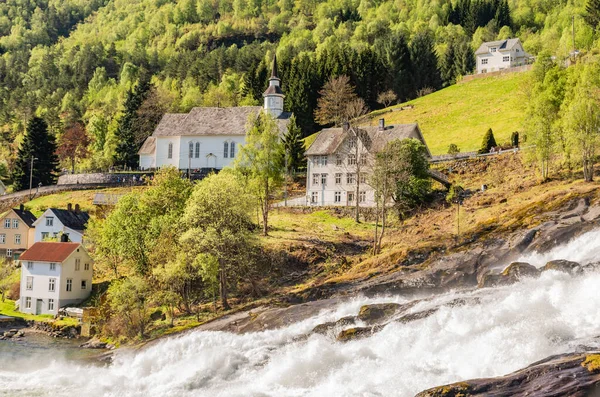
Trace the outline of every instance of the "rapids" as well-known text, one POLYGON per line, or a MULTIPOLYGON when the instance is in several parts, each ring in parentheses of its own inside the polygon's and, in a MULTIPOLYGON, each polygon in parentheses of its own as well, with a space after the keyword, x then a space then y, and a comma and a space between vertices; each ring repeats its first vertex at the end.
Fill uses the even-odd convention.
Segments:
MULTIPOLYGON (((369 338, 344 343, 336 342, 334 335, 312 335, 305 339, 296 337, 309 333, 317 324, 356 314, 362 304, 382 302, 408 302, 402 297, 353 298, 312 318, 281 329, 241 335, 218 332, 197 331, 164 340, 139 352, 120 352, 110 366, 98 367, 60 359, 27 359, 14 366, 0 356, 0 396, 183 396, 411 396, 427 388, 466 379, 504 375, 551 355, 573 351, 580 346, 600 347, 600 278, 600 272, 576 276, 549 270, 536 279, 528 279, 514 285, 499 288, 450 292, 419 303, 412 308, 412 313, 434 307, 461 297, 472 303, 461 306, 443 306, 430 317, 405 324, 393 323, 369 338)), ((549 253, 524 256, 520 259, 540 267, 549 259, 568 259, 586 263, 599 261, 600 231, 592 231, 549 253)))

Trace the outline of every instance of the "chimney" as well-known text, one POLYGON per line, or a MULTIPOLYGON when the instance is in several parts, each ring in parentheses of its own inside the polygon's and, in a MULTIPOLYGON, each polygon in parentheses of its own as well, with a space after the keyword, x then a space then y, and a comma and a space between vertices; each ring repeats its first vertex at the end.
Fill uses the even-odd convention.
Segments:
POLYGON ((19 208, 22 213, 24 210, 24 204, 20 204, 19 208))
POLYGON ((350 126, 349 122, 345 121, 345 123, 344 121, 342 125, 343 131, 343 132, 347 132, 349 130, 350 126))
POLYGON ((60 242, 69 242, 69 238, 68 235, 64 234, 62 234, 60 238, 60 242))
POLYGON ((384 131, 385 129, 385 120, 386 119, 382 118, 380 119, 379 120, 379 131, 384 131))
POLYGON ((75 204, 75 212, 78 213, 80 212, 80 206, 79 204, 75 204))

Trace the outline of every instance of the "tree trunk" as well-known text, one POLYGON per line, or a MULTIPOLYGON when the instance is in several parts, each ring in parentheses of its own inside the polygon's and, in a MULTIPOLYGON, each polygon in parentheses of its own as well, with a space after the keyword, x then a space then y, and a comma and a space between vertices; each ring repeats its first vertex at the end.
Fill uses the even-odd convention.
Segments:
POLYGON ((381 251, 381 245, 382 239, 384 235, 386 224, 386 210, 385 203, 384 201, 382 208, 382 223, 381 232, 378 241, 378 245, 377 252, 380 253, 381 251))
POLYGON ((76 173, 75 172, 75 159, 74 156, 71 160, 72 170, 72 174, 76 173))
POLYGON ((269 187, 268 178, 266 178, 265 181, 265 194, 262 212, 263 210, 263 236, 267 236, 268 234, 268 207, 269 187))
POLYGON ((375 223, 374 240, 373 251, 373 255, 375 255, 379 252, 377 252, 378 242, 378 230, 379 214, 379 210, 378 205, 379 207, 379 203, 376 199, 376 214, 375 223))
POLYGON ((219 272, 220 284, 220 295, 222 303, 223 309, 224 310, 226 311, 231 309, 231 308, 227 300, 227 292, 226 279, 224 271, 222 269, 222 265, 221 263, 221 268, 219 272))

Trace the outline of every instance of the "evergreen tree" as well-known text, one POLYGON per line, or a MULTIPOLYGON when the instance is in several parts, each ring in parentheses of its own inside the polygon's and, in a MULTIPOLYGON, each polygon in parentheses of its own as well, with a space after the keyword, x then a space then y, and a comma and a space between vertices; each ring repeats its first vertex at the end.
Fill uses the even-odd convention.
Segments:
POLYGON ((32 186, 35 187, 39 185, 46 186, 56 183, 56 175, 58 171, 58 158, 56 154, 57 148, 55 138, 48 131, 48 127, 46 123, 42 118, 34 117, 29 122, 27 128, 27 132, 18 150, 17 157, 12 175, 13 185, 15 191, 23 190, 29 187, 30 183, 30 177, 31 159, 34 157, 32 175, 32 186))
POLYGON ((447 86, 452 84, 455 82, 456 74, 456 67, 455 40, 451 40, 448 44, 441 67, 441 75, 444 85, 447 86))
POLYGON ((494 19, 498 28, 505 26, 511 26, 510 10, 508 0, 501 0, 498 4, 495 14, 494 19))
MULTIPOLYGON (((385 69, 385 87, 392 90, 398 96, 400 101, 404 101, 414 95, 414 90, 412 78, 410 51, 405 36, 399 33, 397 34, 392 34, 387 38, 376 41, 375 46, 379 57, 385 69)), ((375 76, 379 79, 381 77, 375 76)))
POLYGON ((489 153, 492 148, 497 146, 497 144, 494 137, 492 129, 490 127, 484 136, 481 148, 480 147, 479 153, 482 154, 489 153))
POLYGON ((288 125, 287 130, 283 137, 284 157, 285 155, 283 164, 287 166, 287 173, 292 173, 302 169, 305 167, 304 154, 304 145, 302 141, 302 135, 301 130, 296 121, 295 116, 292 116, 288 125))
POLYGON ((434 38, 429 30, 418 32, 410 43, 410 52, 413 71, 413 80, 416 92, 424 88, 439 89, 441 85, 441 81, 440 72, 438 68, 438 58, 434 46, 434 38))
POLYGON ((586 21, 592 28, 597 29, 600 23, 600 0, 588 0, 586 7, 586 13, 584 17, 586 21))
POLYGON ((139 148, 135 141, 134 127, 137 117, 137 112, 144 101, 150 88, 150 83, 149 76, 145 73, 142 74, 137 84, 133 89, 128 92, 125 104, 125 110, 119 121, 118 127, 115 132, 115 136, 118 141, 113 160, 115 166, 124 168, 131 167, 136 167, 138 164, 137 152, 139 148))
POLYGON ((476 61, 474 52, 471 46, 466 39, 455 46, 455 67, 457 76, 460 75, 462 76, 470 74, 473 72, 476 66, 476 61))

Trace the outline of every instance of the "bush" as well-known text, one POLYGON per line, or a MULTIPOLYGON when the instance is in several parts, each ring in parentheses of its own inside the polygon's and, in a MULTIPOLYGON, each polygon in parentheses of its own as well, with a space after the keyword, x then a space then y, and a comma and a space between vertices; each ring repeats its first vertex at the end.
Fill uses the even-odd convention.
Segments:
POLYGON ((518 131, 514 131, 511 135, 511 143, 512 147, 519 147, 519 133, 518 131))
POLYGON ((11 300, 16 301, 20 299, 20 282, 14 282, 10 287, 6 295, 7 298, 11 300))
POLYGON ((492 129, 490 127, 486 133, 483 139, 482 145, 480 149, 479 148, 479 153, 482 154, 489 153, 492 148, 497 146, 496 140, 495 140, 492 129))
POLYGON ((448 151, 447 153, 454 156, 460 153, 460 148, 455 144, 453 143, 449 145, 448 151))

